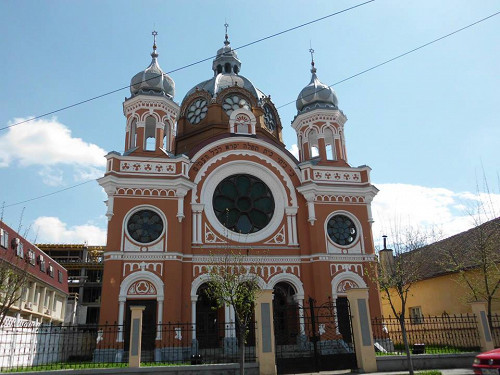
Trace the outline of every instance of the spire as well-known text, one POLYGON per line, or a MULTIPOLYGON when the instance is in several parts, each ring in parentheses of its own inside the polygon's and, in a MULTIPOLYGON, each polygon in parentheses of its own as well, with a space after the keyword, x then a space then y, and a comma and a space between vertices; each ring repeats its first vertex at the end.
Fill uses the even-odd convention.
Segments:
POLYGON ((227 46, 230 44, 228 37, 228 29, 229 25, 226 21, 224 25, 225 27, 225 38, 224 45, 227 46))
POLYGON ((153 58, 157 58, 158 57, 157 48, 156 41, 156 37, 158 34, 158 32, 157 31, 153 31, 152 34, 154 39, 153 48, 153 53, 152 51, 151 55, 153 58))
POLYGON ((314 51, 315 53, 314 49, 310 48, 309 51, 311 55, 311 73, 314 74, 316 73, 316 71, 314 59, 314 51))

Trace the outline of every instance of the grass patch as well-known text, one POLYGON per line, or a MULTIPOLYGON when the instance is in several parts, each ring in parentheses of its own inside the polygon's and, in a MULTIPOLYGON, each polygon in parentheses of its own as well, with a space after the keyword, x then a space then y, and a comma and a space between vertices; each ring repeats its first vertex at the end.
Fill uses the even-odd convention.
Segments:
POLYGON ((420 371, 415 374, 419 375, 442 375, 442 373, 441 371, 433 370, 429 370, 425 371, 420 371))

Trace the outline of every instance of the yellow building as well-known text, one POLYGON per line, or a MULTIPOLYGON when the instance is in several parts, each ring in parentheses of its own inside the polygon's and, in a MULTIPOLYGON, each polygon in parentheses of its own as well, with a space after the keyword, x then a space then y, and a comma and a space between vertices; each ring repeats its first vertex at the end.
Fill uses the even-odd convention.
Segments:
MULTIPOLYGON (((498 266, 500 262, 500 217, 472 228, 469 230, 413 251, 395 256, 393 264, 399 265, 410 274, 406 276, 411 283, 406 304, 406 316, 417 322, 422 316, 438 316, 444 314, 450 315, 471 313, 469 302, 476 300, 488 301, 488 294, 491 299, 491 313, 500 312, 500 270, 498 266)), ((386 294, 381 292, 383 316, 394 316, 386 294)), ((391 299, 397 312, 401 312, 401 300, 392 290, 391 299)), ((385 256, 383 249, 379 254, 382 264, 385 256)))

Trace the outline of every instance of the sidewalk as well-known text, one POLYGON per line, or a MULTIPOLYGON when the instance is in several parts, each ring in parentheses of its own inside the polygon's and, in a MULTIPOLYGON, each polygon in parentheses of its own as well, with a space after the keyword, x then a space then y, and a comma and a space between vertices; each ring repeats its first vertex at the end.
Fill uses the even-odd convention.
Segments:
MULTIPOLYGON (((439 370, 444 375, 474 375, 472 368, 465 368, 463 369, 445 369, 439 370)), ((352 372, 348 370, 341 370, 337 371, 328 371, 316 373, 312 373, 302 374, 300 375, 341 375, 352 374, 350 375, 358 374, 352 372)), ((403 375, 408 374, 408 372, 402 371, 398 371, 394 372, 383 372, 369 373, 369 375, 403 375)), ((415 370, 415 373, 417 373, 425 370, 415 370)))

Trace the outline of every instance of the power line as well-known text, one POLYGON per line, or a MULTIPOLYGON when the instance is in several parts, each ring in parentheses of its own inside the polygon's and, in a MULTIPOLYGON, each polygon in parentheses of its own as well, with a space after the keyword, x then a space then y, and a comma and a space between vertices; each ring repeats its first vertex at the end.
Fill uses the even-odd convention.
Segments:
MULTIPOLYGON (((497 15, 500 14, 500 11, 493 14, 468 25, 443 36, 433 40, 418 47, 412 49, 404 53, 380 63, 353 75, 339 81, 329 86, 330 87, 339 84, 356 77, 375 69, 388 63, 419 50, 436 42, 444 39, 459 32, 471 27, 497 15)), ((95 181, 95 178, 66 188, 55 191, 51 193, 36 197, 30 199, 7 205, 4 204, 2 209, 14 206, 60 193, 61 192, 72 189, 90 182, 95 181)), ((286 106, 291 104, 295 102, 295 100, 277 107, 278 109, 286 106)), ((156 156, 146 161, 150 161, 161 156, 156 156)), ((15 126, 16 124, 10 125, 15 126)), ((2 128, 1 130, 6 128, 2 128)))
MULTIPOLYGON (((235 48, 232 50, 239 50, 260 42, 273 38, 309 25, 326 19, 354 9, 375 1, 376 0, 369 0, 367 1, 356 5, 330 14, 282 31, 259 39, 235 48)), ((63 111, 110 95, 131 87, 131 85, 127 85, 111 91, 98 95, 82 101, 39 115, 30 118, 1 128, 0 131, 19 125, 63 111)), ((213 59, 217 56, 211 56, 169 71, 165 74, 170 74, 213 59)), ((152 80, 157 78, 162 75, 158 75, 150 78, 146 81, 152 80)))
MULTIPOLYGON (((401 54, 387 60, 364 70, 341 80, 330 85, 328 87, 334 86, 366 73, 389 63, 412 53, 430 45, 444 39, 480 23, 500 14, 500 11, 499 11, 459 29, 454 31, 450 33, 419 46, 401 54)), ((282 108, 296 102, 295 100, 286 103, 280 106, 276 107, 277 109, 282 108)))

